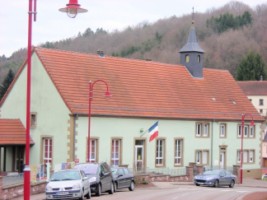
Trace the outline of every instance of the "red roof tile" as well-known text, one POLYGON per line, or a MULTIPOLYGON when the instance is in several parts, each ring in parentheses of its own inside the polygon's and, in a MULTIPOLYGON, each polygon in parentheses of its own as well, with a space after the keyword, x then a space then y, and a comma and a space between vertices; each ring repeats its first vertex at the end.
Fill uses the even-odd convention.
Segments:
POLYGON ((108 56, 102 57, 96 55, 41 48, 36 48, 35 51, 62 98, 72 113, 86 115, 88 114, 88 87, 89 81, 104 80, 108 83, 112 97, 108 99, 104 97, 106 86, 100 82, 94 85, 92 107, 92 115, 139 117, 164 118, 173 119, 198 119, 221 120, 241 120, 242 113, 249 113, 253 115, 255 120, 262 120, 262 118, 240 88, 229 72, 225 70, 207 69, 203 69, 203 78, 193 78, 184 66, 167 64, 148 61, 121 58, 108 56))
MULTIPOLYGON (((19 119, 0 119, 0 136, 1 134, 0 141, 0 145, 25 145, 25 144, 26 136, 25 138, 26 131, 23 125, 19 119)), ((31 144, 33 144, 33 142, 31 139, 31 144)))
POLYGON ((247 96, 258 96, 260 95, 267 96, 267 81, 238 81, 238 83, 241 88, 247 96))

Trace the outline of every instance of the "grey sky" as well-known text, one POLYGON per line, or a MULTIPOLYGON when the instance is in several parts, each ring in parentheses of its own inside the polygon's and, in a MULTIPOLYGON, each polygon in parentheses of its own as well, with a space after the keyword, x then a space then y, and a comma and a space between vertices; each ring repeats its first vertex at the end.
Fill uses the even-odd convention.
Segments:
MULTIPOLYGON (((160 19, 170 17, 175 15, 180 16, 192 13, 192 7, 194 7, 196 12, 204 12, 210 9, 220 7, 231 1, 227 0, 187 0, 183 1, 179 0, 96 0, 78 0, 82 7, 88 9, 88 12, 79 15, 74 19, 68 18, 65 14, 58 11, 58 8, 65 7, 69 0, 37 0, 37 22, 33 22, 32 45, 38 45, 47 41, 51 42, 77 36, 79 32, 83 33, 88 28, 94 30, 101 27, 111 32, 115 30, 122 30, 129 26, 134 26, 140 23, 145 22, 152 23, 160 19)), ((27 47, 28 31, 28 0, 7 0, 9 1, 0 0, 2 7, 0 14, 0 55, 10 56, 15 51, 27 47)), ((253 8, 267 2, 267 0, 243 0, 243 2, 253 8)))

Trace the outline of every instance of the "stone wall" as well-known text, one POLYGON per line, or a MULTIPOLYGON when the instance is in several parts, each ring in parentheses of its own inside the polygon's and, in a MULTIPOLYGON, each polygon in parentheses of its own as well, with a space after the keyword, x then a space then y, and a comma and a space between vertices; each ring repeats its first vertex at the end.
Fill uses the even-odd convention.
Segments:
MULTIPOLYGON (((22 184, 16 184, 7 186, 3 186, 3 177, 0 177, 0 200, 9 200, 18 197, 23 196, 24 185, 22 184)), ((41 182, 39 183, 31 184, 31 194, 35 194, 42 193, 45 191, 46 182, 41 182)))

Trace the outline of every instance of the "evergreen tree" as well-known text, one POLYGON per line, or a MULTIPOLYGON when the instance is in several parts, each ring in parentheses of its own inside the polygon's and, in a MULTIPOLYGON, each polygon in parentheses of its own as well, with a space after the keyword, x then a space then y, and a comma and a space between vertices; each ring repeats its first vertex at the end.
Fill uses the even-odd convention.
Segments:
POLYGON ((262 79, 265 80, 266 78, 266 73, 265 64, 263 60, 259 54, 252 52, 250 52, 240 63, 238 66, 237 71, 237 80, 241 81, 254 80, 258 80, 262 79))
POLYGON ((2 85, 2 87, 0 87, 0 98, 1 100, 7 90, 9 86, 13 80, 14 78, 14 74, 12 70, 10 69, 2 85))

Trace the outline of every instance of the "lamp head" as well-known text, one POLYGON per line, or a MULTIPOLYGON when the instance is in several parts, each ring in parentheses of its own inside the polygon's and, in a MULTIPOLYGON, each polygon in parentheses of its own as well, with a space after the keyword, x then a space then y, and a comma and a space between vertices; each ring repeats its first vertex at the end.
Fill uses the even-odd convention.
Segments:
POLYGON ((78 0, 69 0, 69 4, 66 4, 66 7, 58 9, 60 10, 58 11, 65 12, 66 12, 69 17, 71 18, 75 18, 78 13, 83 13, 87 12, 87 9, 84 9, 80 7, 80 4, 78 4, 78 0))
POLYGON ((111 97, 112 96, 110 92, 109 91, 108 89, 105 93, 106 98, 107 97, 111 97))

